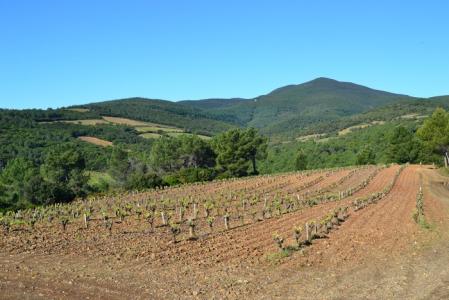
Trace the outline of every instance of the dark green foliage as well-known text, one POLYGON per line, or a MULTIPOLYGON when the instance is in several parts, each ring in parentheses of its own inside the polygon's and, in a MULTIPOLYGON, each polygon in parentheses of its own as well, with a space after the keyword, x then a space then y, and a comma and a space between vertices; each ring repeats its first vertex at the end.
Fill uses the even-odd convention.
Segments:
POLYGON ((217 168, 222 177, 246 176, 252 171, 253 174, 257 174, 256 161, 258 159, 263 159, 266 157, 267 143, 266 139, 258 135, 257 131, 251 127, 245 130, 239 129, 233 129, 216 136, 213 140, 213 145, 214 149, 217 154, 217 168), (250 171, 250 165, 253 170, 250 171))
POLYGON ((419 141, 413 133, 418 125, 412 121, 396 121, 387 123, 383 125, 378 125, 355 131, 346 135, 332 137, 318 142, 314 141, 283 143, 275 144, 269 147, 267 159, 261 162, 261 172, 265 173, 293 171, 297 169, 311 169, 345 166, 360 164, 387 163, 391 162, 430 163, 434 162, 435 158, 426 150, 426 146, 419 141), (298 162, 300 162, 300 167, 298 168, 298 162))
POLYGON ((219 117, 207 114, 196 108, 168 101, 140 98, 130 98, 126 99, 116 100, 90 104, 83 106, 98 114, 106 116, 115 116, 162 124, 170 125, 182 128, 187 132, 209 135, 229 129, 233 127, 231 124, 221 121, 219 117))
POLYGON ((376 162, 376 158, 375 154, 372 149, 368 146, 364 147, 363 147, 361 151, 357 154, 356 159, 356 164, 360 165, 371 164, 375 164, 376 162))
POLYGON ((140 170, 131 174, 127 180, 125 184, 125 188, 127 189, 134 190, 141 190, 149 188, 161 187, 161 186, 165 185, 161 177, 160 178, 157 174, 142 170, 140 170))
POLYGON ((76 197, 82 197, 86 196, 88 189, 87 182, 89 177, 84 175, 85 161, 76 147, 72 144, 62 144, 51 148, 48 152, 44 162, 40 167, 42 178, 49 184, 51 193, 50 194, 49 201, 54 202, 62 202, 69 201, 76 197))
POLYGON ((228 103, 223 100, 205 100, 193 103, 184 103, 194 105, 201 108, 208 113, 217 115, 234 116, 237 120, 231 118, 227 119, 238 124, 259 128, 262 133, 270 135, 282 135, 297 134, 299 130, 320 122, 332 122, 342 117, 364 112, 372 108, 408 98, 404 96, 375 90, 351 83, 337 81, 325 78, 319 78, 312 81, 297 85, 286 86, 275 90, 266 95, 246 100, 229 100, 232 104, 228 103))
POLYGON ((437 108, 430 118, 427 119, 417 133, 420 138, 424 141, 431 150, 435 152, 443 155, 449 151, 449 113, 441 108, 437 108))
POLYGON ((38 123, 37 121, 45 111, 38 110, 28 111, 0 110, 0 170, 10 160, 14 158, 21 157, 31 160, 35 164, 42 164, 47 151, 46 149, 62 143, 67 143, 69 142, 78 144, 79 150, 86 159, 86 168, 89 170, 105 170, 108 157, 111 150, 107 148, 102 148, 75 139, 80 136, 93 136, 111 141, 115 144, 125 144, 135 146, 137 145, 150 146, 152 142, 139 137, 134 129, 125 126, 109 125, 83 126, 84 125, 61 123, 38 123))
POLYGON ((148 165, 134 157, 130 157, 129 152, 120 147, 114 147, 109 162, 109 169, 108 171, 116 181, 117 187, 121 187, 127 189, 135 190, 135 189, 139 190, 161 186, 163 185, 162 178, 153 172, 150 172, 148 165))
POLYGON ((120 184, 124 183, 131 172, 131 164, 128 153, 123 148, 119 147, 114 147, 112 151, 110 159, 108 164, 109 168, 108 172, 110 173, 113 178, 117 180, 120 184))
MULTIPOLYGON (((438 103, 436 100, 420 99, 409 98, 405 99, 401 99, 392 103, 373 108, 363 113, 339 118, 334 120, 330 120, 315 122, 298 131, 298 135, 318 134, 323 133, 332 134, 349 127, 362 124, 368 124, 374 121, 395 121, 404 116, 413 116, 411 115, 421 116, 430 115, 437 106, 441 105, 442 99, 438 103)), ((449 97, 446 106, 449 106, 449 97)))
POLYGON ((74 144, 60 144, 50 148, 46 156, 44 163, 41 168, 43 174, 48 181, 55 182, 59 182, 68 183, 72 178, 71 173, 74 171, 79 171, 85 168, 85 163, 84 159, 73 145, 74 144))
POLYGON ((296 155, 295 162, 295 170, 301 171, 299 170, 305 170, 307 167, 307 158, 303 151, 299 150, 298 150, 296 155))
POLYGON ((73 144, 62 144, 55 147, 48 152, 44 161, 40 168, 36 166, 30 161, 23 158, 17 158, 9 161, 6 167, 0 174, 0 209, 17 209, 35 205, 50 204, 57 202, 61 202, 70 201, 76 197, 84 197, 89 191, 87 184, 88 177, 84 175, 84 160, 73 144))
POLYGON ((214 169, 208 168, 184 168, 180 170, 176 173, 177 182, 182 183, 186 183, 201 182, 213 180, 216 176, 216 173, 214 169))
POLYGON ((182 167, 187 168, 206 168, 215 166, 215 161, 216 155, 211 146, 210 143, 202 139, 195 135, 182 135, 178 137, 180 144, 180 159, 182 163, 182 167))
POLYGON ((151 150, 150 160, 151 160, 152 167, 161 172, 173 172, 182 168, 204 168, 213 167, 215 164, 215 154, 210 144, 197 136, 193 135, 182 135, 176 138, 172 137, 162 137, 155 142, 151 150))
POLYGON ((174 171, 182 164, 180 154, 181 145, 180 140, 172 137, 161 137, 152 145, 150 157, 151 163, 154 168, 163 172, 170 172, 174 171))
POLYGON ((417 162, 421 159, 423 148, 423 146, 415 135, 413 131, 402 126, 399 126, 394 129, 389 139, 389 145, 387 151, 387 156, 389 161, 402 164, 409 162, 417 162))
POLYGON ((24 200, 25 194, 25 190, 28 189, 28 185, 30 181, 35 175, 36 170, 33 169, 33 165, 28 161, 22 158, 16 158, 18 159, 11 160, 6 167, 0 174, 0 210, 15 207, 27 206, 26 200, 24 200))

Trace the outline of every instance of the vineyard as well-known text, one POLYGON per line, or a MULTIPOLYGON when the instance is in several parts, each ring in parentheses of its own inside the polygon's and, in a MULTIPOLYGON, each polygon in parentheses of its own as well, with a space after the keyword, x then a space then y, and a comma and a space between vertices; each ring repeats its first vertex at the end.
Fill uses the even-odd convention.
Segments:
MULTIPOLYGON (((427 216, 426 194, 419 172, 425 167, 413 166, 388 165, 339 168, 224 180, 137 192, 92 197, 65 204, 19 211, 1 216, 2 236, 0 262, 9 256, 32 260, 38 257, 44 260, 29 266, 30 272, 47 273, 50 262, 45 258, 67 258, 54 267, 52 278, 63 278, 77 274, 76 280, 83 287, 95 277, 100 288, 113 282, 124 284, 123 279, 131 275, 140 285, 126 285, 122 288, 152 296, 165 295, 169 298, 186 293, 191 296, 232 295, 233 291, 237 293, 251 293, 247 279, 230 280, 239 274, 259 280, 267 269, 277 265, 282 268, 293 263, 296 267, 327 264, 332 265, 351 260, 357 261, 358 252, 347 246, 353 244, 354 237, 361 236, 367 249, 375 249, 390 242, 389 233, 396 238, 394 245, 408 244, 408 238, 399 238, 418 234, 421 226, 433 215, 427 216), (395 228, 387 222, 395 219, 395 228), (381 214, 381 219, 376 220, 376 215, 381 214), (375 240, 380 233, 382 238, 375 240)), ((389 251, 394 252, 394 247, 388 246, 389 251)), ((76 289, 75 296, 83 294, 76 289)))

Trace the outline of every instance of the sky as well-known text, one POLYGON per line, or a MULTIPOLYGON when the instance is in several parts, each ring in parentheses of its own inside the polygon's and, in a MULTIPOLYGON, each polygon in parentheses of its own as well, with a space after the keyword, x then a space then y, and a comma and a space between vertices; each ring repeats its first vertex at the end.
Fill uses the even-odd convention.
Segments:
POLYGON ((0 108, 52 108, 135 96, 171 100, 240 97, 252 98, 284 85, 301 83, 319 77, 328 77, 342 81, 350 81, 377 89, 423 97, 449 94, 449 1, 366 0, 360 1, 310 0, 306 1, 182 0, 139 1, 135 0, 64 0, 0 0, 0 108))

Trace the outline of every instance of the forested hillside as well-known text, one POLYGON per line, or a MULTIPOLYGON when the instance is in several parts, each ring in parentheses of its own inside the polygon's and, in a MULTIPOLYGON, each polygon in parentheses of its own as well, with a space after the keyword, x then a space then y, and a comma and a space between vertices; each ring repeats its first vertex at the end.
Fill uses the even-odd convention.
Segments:
MULTIPOLYGON (((449 110, 449 97, 435 97, 437 98, 423 99, 405 99, 371 109, 363 113, 353 115, 332 120, 316 122, 298 130, 300 135, 328 133, 335 133, 345 128, 356 125, 379 121, 386 121, 414 119, 421 119, 431 114, 438 106, 449 110)), ((294 133, 289 137, 294 138, 294 133)))
POLYGON ((231 115, 238 119, 238 123, 258 128, 265 134, 276 135, 295 134, 299 130, 317 122, 332 121, 342 117, 357 114, 379 106, 407 99, 412 97, 375 90, 351 83, 341 82, 326 78, 319 78, 309 82, 297 85, 290 85, 275 90, 267 94, 252 99, 236 101, 232 99, 231 104, 223 105, 224 100, 213 102, 209 100, 196 102, 194 106, 216 115, 231 115))
POLYGON ((182 128, 186 131, 201 134, 209 135, 224 131, 233 127, 233 124, 225 123, 220 116, 209 115, 194 107, 183 106, 173 102, 161 100, 156 100, 140 98, 128 98, 130 99, 115 100, 83 105, 82 108, 86 108, 93 112, 103 116, 112 116, 121 117, 144 121, 176 126, 182 128))
POLYGON ((376 90, 352 83, 338 81, 326 78, 319 78, 302 84, 285 86, 264 95, 249 99, 238 98, 222 99, 189 100, 176 102, 138 98, 132 98, 87 104, 75 107, 89 109, 89 115, 115 116, 179 127, 188 132, 206 135, 213 135, 235 127, 255 127, 262 133, 275 139, 290 140, 302 135, 336 131, 365 122, 380 121, 387 121, 403 116, 412 114, 427 115, 437 107, 449 107, 449 97, 438 97, 423 99, 376 90))

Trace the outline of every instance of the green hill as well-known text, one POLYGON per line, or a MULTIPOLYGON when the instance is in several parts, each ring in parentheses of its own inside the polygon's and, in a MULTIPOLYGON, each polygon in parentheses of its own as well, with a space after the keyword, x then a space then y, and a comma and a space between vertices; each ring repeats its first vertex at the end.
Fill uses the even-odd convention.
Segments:
POLYGON ((249 99, 239 98, 222 99, 218 98, 199 100, 187 100, 176 102, 155 99, 137 98, 122 99, 88 104, 71 107, 71 109, 89 109, 84 114, 104 116, 113 116, 179 127, 188 132, 193 132, 198 134, 211 135, 221 132, 233 127, 256 127, 264 134, 268 135, 275 139, 290 140, 302 135, 320 133, 335 132, 364 122, 381 121, 387 121, 402 115, 417 114, 425 115, 438 106, 446 107, 449 102, 449 96, 445 96, 423 99, 377 90, 348 82, 343 82, 326 78, 319 78, 305 83, 285 86, 274 90, 268 94, 249 99))
POLYGON ((274 90, 268 94, 249 99, 238 98, 222 99, 187 100, 176 102, 156 99, 136 98, 121 99, 80 105, 54 110, 34 110, 33 115, 36 121, 99 119, 104 116, 119 117, 176 127, 184 131, 210 136, 234 127, 257 127, 263 134, 271 136, 275 140, 292 140, 303 135, 327 133, 334 133, 346 128, 375 121, 388 121, 402 116, 427 115, 438 106, 449 108, 449 96, 445 96, 422 99, 373 89, 348 82, 342 82, 326 78, 319 78, 302 84, 285 86, 274 90))
POLYGON ((321 134, 325 133, 330 134, 335 133, 347 127, 379 121, 388 122, 401 119, 413 119, 418 120, 429 115, 438 107, 442 107, 448 110, 449 108, 449 96, 443 96, 426 99, 410 98, 377 107, 369 110, 363 113, 353 115, 339 118, 336 120, 326 120, 313 123, 303 128, 299 129, 300 135, 321 134))
POLYGON ((94 103, 78 106, 70 107, 73 108, 84 108, 89 109, 90 113, 95 113, 102 116, 107 116, 120 117, 161 124, 175 126, 183 129, 188 132, 192 132, 207 135, 211 135, 235 127, 231 123, 222 121, 219 117, 206 113, 199 109, 192 106, 186 106, 175 102, 160 100, 141 98, 130 98, 94 103))
MULTIPOLYGON (((186 131, 210 136, 234 127, 256 127, 264 134, 268 135, 277 140, 292 140, 301 135, 334 132, 366 122, 379 121, 386 121, 402 116, 413 114, 426 115, 438 106, 448 107, 449 96, 445 96, 423 99, 373 89, 348 82, 342 82, 326 78, 319 78, 305 83, 285 86, 274 90, 268 94, 249 99, 239 98, 223 99, 219 98, 199 100, 188 100, 176 102, 156 99, 136 98, 121 99, 75 106, 68 108, 78 110, 71 112, 70 117, 77 115, 94 116, 109 116, 120 117, 178 127, 186 131)), ((67 112, 58 118, 68 117, 67 112)))
POLYGON ((251 99, 232 99, 226 100, 222 99, 182 102, 182 104, 193 106, 219 118, 226 116, 233 116, 228 121, 258 128, 263 132, 270 135, 284 134, 296 131, 314 123, 329 120, 335 120, 339 118, 364 112, 370 109, 412 97, 376 90, 352 83, 338 81, 326 78, 319 78, 306 83, 295 85, 290 85, 274 90, 268 94, 251 99))

